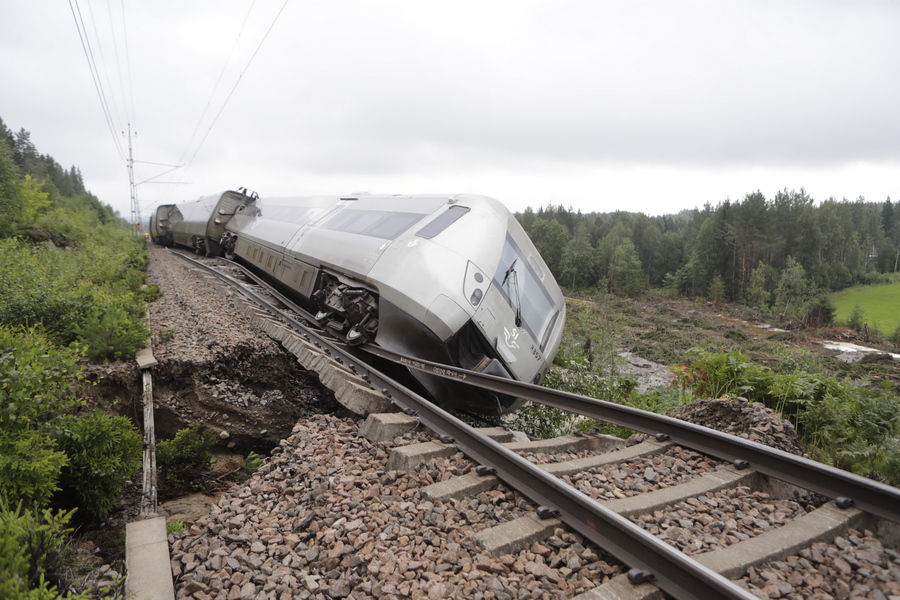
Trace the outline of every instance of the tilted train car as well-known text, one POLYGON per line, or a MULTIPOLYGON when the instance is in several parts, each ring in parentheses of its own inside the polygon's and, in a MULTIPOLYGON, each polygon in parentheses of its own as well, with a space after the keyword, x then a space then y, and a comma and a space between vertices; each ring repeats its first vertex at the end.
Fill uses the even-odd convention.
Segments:
MULTIPOLYGON (((240 192, 228 192, 177 206, 182 217, 174 223, 175 243, 235 258, 285 288, 297 301, 313 308, 319 323, 345 333, 350 344, 367 341, 424 359, 537 384, 549 368, 561 341, 566 306, 550 271, 513 215, 499 201, 480 195, 355 196, 351 197, 260 198, 240 192)), ((485 413, 504 413, 519 407, 520 400, 489 393, 477 393, 418 371, 412 375, 440 404, 485 413)))
POLYGON ((152 240, 158 244, 171 247, 174 243, 172 228, 173 226, 173 217, 175 214, 175 205, 160 205, 153 213, 150 218, 149 227, 149 232, 152 240))

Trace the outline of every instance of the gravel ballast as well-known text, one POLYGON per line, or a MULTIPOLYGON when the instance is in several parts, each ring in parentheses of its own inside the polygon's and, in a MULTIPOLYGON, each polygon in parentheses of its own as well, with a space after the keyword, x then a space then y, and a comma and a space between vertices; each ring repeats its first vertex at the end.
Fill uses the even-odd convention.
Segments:
MULTIPOLYGON (((277 444, 264 466, 247 482, 232 489, 182 533, 169 536, 177 598, 271 598, 440 599, 452 597, 484 599, 573 598, 628 570, 576 534, 559 527, 551 537, 512 554, 492 557, 477 544, 476 533, 534 511, 534 504, 502 486, 471 498, 431 502, 420 492, 425 486, 470 472, 475 466, 460 454, 430 461, 406 472, 385 470, 392 448, 433 439, 421 431, 374 444, 357 434, 359 422, 341 414, 328 391, 243 316, 242 302, 153 246, 148 281, 159 285, 164 297, 151 304, 149 317, 159 366, 162 413, 174 426, 198 421, 228 434, 231 441, 277 444)), ((742 581, 762 598, 860 598, 900 600, 900 555, 864 529, 750 571, 742 581)), ((808 505, 796 499, 785 500, 739 487, 700 497, 633 520, 687 553, 700 554, 754 537, 806 513, 808 505)), ((621 498, 681 483, 719 468, 719 463, 682 448, 673 448, 660 455, 611 466, 569 478, 581 489, 601 499, 621 498)), ((676 416, 802 455, 792 426, 761 405, 738 400, 709 400, 682 407, 676 416)), ((557 462, 560 457, 533 455, 538 463, 557 462)))

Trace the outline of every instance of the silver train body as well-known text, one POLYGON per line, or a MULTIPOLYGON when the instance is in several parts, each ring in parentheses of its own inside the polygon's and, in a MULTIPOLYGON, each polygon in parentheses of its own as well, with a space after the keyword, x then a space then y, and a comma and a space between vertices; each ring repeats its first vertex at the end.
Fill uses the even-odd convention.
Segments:
MULTIPOLYGON (((270 280, 300 303, 312 308, 320 324, 344 333, 351 344, 369 342, 423 359, 537 384, 550 367, 561 341, 566 311, 563 296, 550 271, 513 215, 499 201, 480 195, 447 195, 259 198, 240 189, 181 204, 161 206, 157 211, 157 241, 182 245, 212 255, 233 257, 270 280)), ((435 376, 415 372, 411 374, 444 407, 499 415, 519 408, 522 400, 466 388, 435 376)))

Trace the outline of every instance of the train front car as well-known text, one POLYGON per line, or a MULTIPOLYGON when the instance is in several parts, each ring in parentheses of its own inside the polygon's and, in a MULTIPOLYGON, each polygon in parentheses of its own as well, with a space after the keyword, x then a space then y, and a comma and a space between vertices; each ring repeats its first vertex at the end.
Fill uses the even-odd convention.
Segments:
MULTIPOLYGON (((563 297, 550 272, 513 216, 500 202, 480 195, 358 196, 351 197, 261 198, 233 218, 223 239, 224 249, 261 274, 280 283, 296 299, 315 312, 318 323, 344 333, 351 344, 368 341, 418 358, 529 382, 538 382, 549 368, 560 342, 565 314, 563 297)), ((462 410, 498 414, 515 410, 522 401, 488 392, 479 392, 415 370, 411 373, 439 404, 462 410)))
MULTIPOLYGON (((417 357, 537 384, 550 368, 561 341, 565 315, 564 298, 550 271, 513 215, 499 201, 483 196, 458 194, 387 247, 367 276, 379 286, 379 327, 376 342, 385 347, 399 349, 417 357)), ((521 407, 522 400, 486 392, 477 394, 440 378, 417 372, 413 374, 440 403, 482 413, 501 414, 521 407)))

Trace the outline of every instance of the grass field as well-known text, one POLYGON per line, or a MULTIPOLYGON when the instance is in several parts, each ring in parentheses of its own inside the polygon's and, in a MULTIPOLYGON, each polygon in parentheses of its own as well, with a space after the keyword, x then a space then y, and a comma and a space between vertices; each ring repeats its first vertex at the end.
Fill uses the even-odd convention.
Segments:
POLYGON ((864 320, 869 323, 870 328, 877 327, 882 335, 891 335, 900 325, 900 281, 890 284, 856 287, 832 294, 832 298, 836 307, 836 322, 845 323, 854 309, 858 304, 865 314, 864 320))

